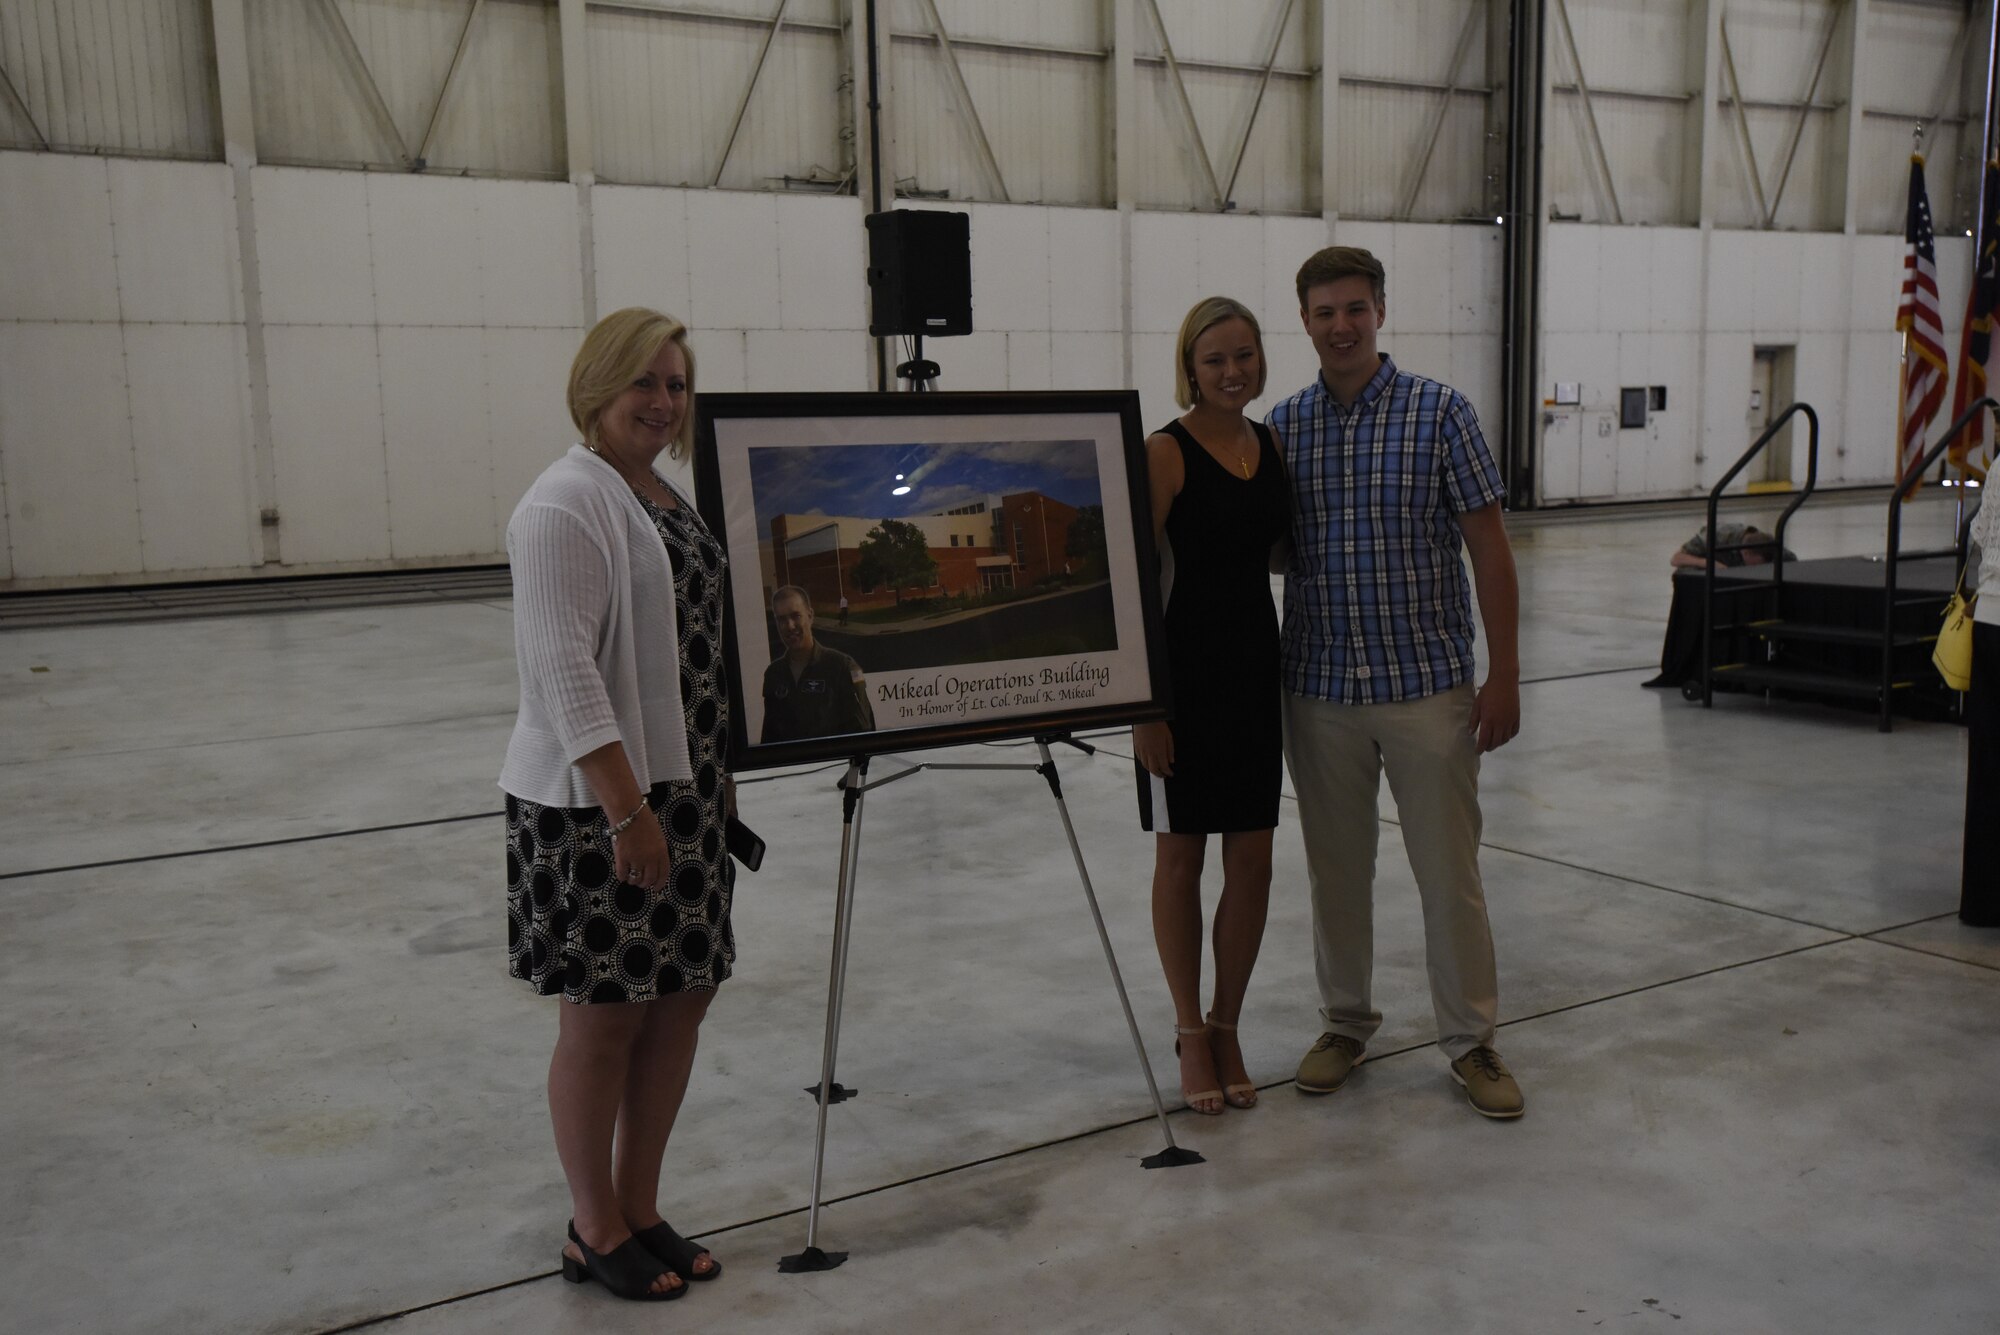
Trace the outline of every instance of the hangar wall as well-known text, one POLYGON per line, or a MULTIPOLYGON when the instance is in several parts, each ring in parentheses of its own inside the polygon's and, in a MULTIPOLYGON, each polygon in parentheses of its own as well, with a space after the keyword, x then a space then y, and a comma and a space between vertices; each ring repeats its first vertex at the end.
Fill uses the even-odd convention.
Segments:
MULTIPOLYGON (((495 560, 512 500, 570 433, 560 394, 569 356, 591 314, 638 301, 676 311, 695 328, 703 390, 869 388, 863 217, 868 144, 855 134, 860 6, 835 0, 763 1, 680 7, 644 0, 142 0, 0 2, 0 200, 0 582, 16 588, 495 560)), ((1136 386, 1149 424, 1169 417, 1172 332, 1195 297, 1229 291, 1265 314, 1275 397, 1313 373, 1290 285, 1298 259, 1331 239, 1375 248, 1391 268, 1386 348, 1406 367, 1459 384, 1499 431, 1501 236, 1493 205, 1508 6, 1495 0, 1420 0, 1390 8, 1351 0, 1280 0, 1218 12, 1191 0, 1013 4, 882 0, 884 171, 905 206, 965 208, 973 216, 975 335, 928 345, 953 389, 1136 386)), ((1892 466, 1901 210, 1910 111, 1926 99, 1941 278, 1952 340, 1968 274, 1974 68, 1988 38, 1971 5, 1879 0, 1568 0, 1550 20, 1542 380, 1579 383, 1581 403, 1547 414, 1537 471, 1540 503, 1691 495, 1746 443, 1745 401, 1757 348, 1787 348, 1797 393, 1821 409, 1827 481, 1884 481, 1892 466), (1621 385, 1663 385, 1669 405, 1638 431, 1605 427, 1621 385)))

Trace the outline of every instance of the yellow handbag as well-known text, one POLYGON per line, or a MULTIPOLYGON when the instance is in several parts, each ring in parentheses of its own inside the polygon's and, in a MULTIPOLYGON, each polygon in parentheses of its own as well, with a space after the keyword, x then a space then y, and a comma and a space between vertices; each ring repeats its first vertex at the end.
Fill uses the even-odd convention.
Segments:
POLYGON ((1976 592, 1970 600, 1963 595, 1964 578, 1962 571, 1960 581, 1945 609, 1942 626, 1935 643, 1932 658, 1945 683, 1955 691, 1965 692, 1970 688, 1973 650, 1973 608, 1978 596, 1976 592))

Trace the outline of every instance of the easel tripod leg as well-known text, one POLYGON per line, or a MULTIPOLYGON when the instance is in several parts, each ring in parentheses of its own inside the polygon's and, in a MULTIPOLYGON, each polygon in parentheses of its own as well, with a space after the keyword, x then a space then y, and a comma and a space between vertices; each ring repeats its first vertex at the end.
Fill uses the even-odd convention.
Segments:
POLYGON ((858 862, 865 761, 854 760, 842 781, 844 815, 836 914, 820 1079, 815 1091, 817 1105, 814 1159, 811 1182, 806 1245, 803 1252, 781 1258, 778 1269, 789 1274, 832 1269, 847 1260, 847 1252, 825 1252, 815 1244, 822 1191, 828 1107, 849 1095, 835 1084, 834 1077, 850 935, 852 908, 858 862))
POLYGON ((1038 769, 1050 786, 1124 1015, 1138 1061, 1167 1144, 1164 1150, 1142 1160, 1142 1166, 1148 1168, 1178 1166, 1206 1161, 1198 1152, 1177 1146, 1144 1046, 1106 927, 1061 790, 1047 738, 1037 738, 1037 744, 1042 762, 1038 769))

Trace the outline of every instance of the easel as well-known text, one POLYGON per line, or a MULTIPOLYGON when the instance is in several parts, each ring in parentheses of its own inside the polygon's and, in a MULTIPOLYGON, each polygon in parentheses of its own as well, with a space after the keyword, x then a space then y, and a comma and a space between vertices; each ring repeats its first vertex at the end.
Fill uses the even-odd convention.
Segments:
POLYGON ((859 1092, 839 1086, 834 1079, 858 858, 863 799, 866 792, 928 770, 1032 770, 1046 781, 1055 800, 1155 1112, 1167 1141, 1165 1150, 1141 1160, 1143 1168, 1170 1167, 1205 1162, 1199 1153, 1176 1145, 1116 959, 1063 796, 1050 746, 1061 742, 1093 755, 1094 749, 1062 732, 1035 736, 1041 763, 917 763, 889 777, 867 782, 868 757, 853 757, 838 785, 842 791, 843 835, 820 1082, 808 1090, 817 1100, 817 1126, 805 1249, 781 1259, 778 1268, 787 1274, 829 1270, 845 1262, 847 1252, 827 1252, 815 1245, 822 1190, 828 1108, 859 1092))

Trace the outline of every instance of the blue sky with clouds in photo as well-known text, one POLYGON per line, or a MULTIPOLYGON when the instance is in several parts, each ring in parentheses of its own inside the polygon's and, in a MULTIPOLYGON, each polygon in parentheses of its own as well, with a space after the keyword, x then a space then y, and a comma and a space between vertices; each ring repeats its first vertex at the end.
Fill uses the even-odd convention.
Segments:
POLYGON ((838 445, 751 448, 748 452, 753 499, 760 531, 778 514, 817 514, 871 518, 901 518, 940 513, 986 497, 1034 490, 1076 507, 1102 503, 1095 444, 1087 439, 946 444, 838 445), (913 488, 904 496, 890 494, 900 484, 913 488))

